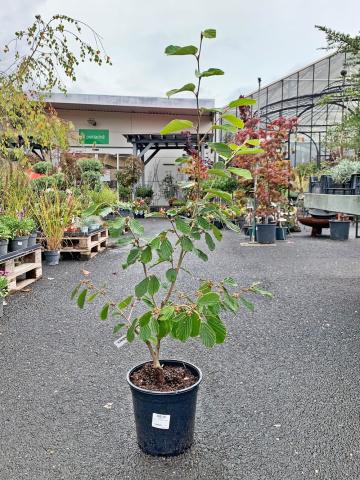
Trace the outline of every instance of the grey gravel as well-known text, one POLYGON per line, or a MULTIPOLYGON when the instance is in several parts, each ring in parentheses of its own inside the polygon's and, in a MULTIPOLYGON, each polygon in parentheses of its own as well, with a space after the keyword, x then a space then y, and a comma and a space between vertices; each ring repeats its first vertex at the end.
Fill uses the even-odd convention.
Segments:
MULTIPOLYGON (((165 341, 162 358, 173 357, 191 361, 203 369, 204 378, 199 395, 195 444, 191 450, 175 459, 153 458, 142 454, 136 445, 130 392, 124 379, 128 368, 147 359, 147 352, 141 343, 116 349, 109 322, 101 322, 98 317, 98 302, 81 312, 70 300, 69 293, 81 275, 81 269, 90 270, 95 281, 108 283, 120 300, 140 277, 139 268, 124 271, 120 268, 125 255, 124 249, 111 249, 89 261, 64 260, 59 267, 44 267, 44 278, 31 287, 31 292, 20 293, 10 298, 0 325, 0 480, 126 480, 204 479, 285 480, 312 479, 336 480, 360 478, 359 408, 360 334, 359 314, 360 240, 334 242, 327 238, 310 239, 308 229, 273 247, 239 245, 247 239, 225 230, 222 245, 206 264, 196 257, 190 259, 198 277, 211 276, 218 279, 231 275, 244 285, 257 281, 274 293, 274 300, 258 298, 254 315, 244 310, 235 317, 226 316, 229 334, 226 344, 207 351, 194 340, 186 345, 165 341)), ((194 289, 194 281, 184 273, 180 280, 185 289, 194 289)), ((162 221, 145 220, 147 227, 154 232, 162 227, 162 221)))

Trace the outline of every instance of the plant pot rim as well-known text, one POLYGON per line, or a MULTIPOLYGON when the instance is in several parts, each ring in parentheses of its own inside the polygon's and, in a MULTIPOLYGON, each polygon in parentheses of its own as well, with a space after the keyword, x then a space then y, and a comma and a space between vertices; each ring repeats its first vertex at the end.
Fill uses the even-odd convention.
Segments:
POLYGON ((21 236, 16 236, 11 240, 16 241, 22 239, 30 238, 28 237, 31 235, 25 235, 21 236))
POLYGON ((342 220, 332 219, 328 221, 330 222, 328 223, 351 223, 351 221, 349 220, 342 220))
POLYGON ((160 396, 171 395, 176 395, 188 392, 198 387, 202 380, 202 372, 199 367, 189 362, 179 360, 175 359, 164 359, 159 361, 162 363, 174 363, 182 365, 189 366, 194 369, 195 369, 199 377, 197 381, 192 385, 183 389, 174 391, 165 391, 148 390, 137 386, 130 380, 130 376, 134 371, 151 362, 152 361, 147 361, 137 365, 133 367, 127 372, 126 379, 128 383, 131 388, 143 393, 150 395, 160 396))
POLYGON ((44 250, 45 255, 47 253, 60 253, 60 250, 56 249, 58 250, 44 250))

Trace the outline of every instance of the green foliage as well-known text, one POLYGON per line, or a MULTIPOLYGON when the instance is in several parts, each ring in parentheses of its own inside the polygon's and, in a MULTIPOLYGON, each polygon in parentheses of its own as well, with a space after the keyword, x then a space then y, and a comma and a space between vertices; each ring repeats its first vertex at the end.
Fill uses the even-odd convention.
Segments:
POLYGON ((94 190, 99 190, 101 187, 101 174, 99 171, 87 170, 89 171, 84 171, 81 175, 81 180, 83 184, 85 184, 94 190))
POLYGON ((51 171, 53 167, 52 166, 51 162, 45 161, 41 161, 36 163, 32 166, 33 171, 39 174, 43 174, 48 175, 51 171))
POLYGON ((10 216, 2 216, 1 219, 1 223, 10 233, 10 237, 7 237, 13 239, 17 237, 26 236, 33 232, 36 227, 36 225, 33 219, 28 217, 23 218, 19 218, 10 216))
POLYGON ((127 187, 121 184, 119 184, 118 188, 119 198, 120 200, 125 201, 129 201, 131 196, 131 191, 130 187, 127 187))
MULTIPOLYGON (((85 278, 73 293, 80 308, 96 294, 105 297, 100 316, 102 320, 121 317, 112 330, 118 332, 125 331, 129 344, 138 339, 147 345, 155 368, 160 368, 160 348, 162 339, 168 336, 184 343, 190 338, 197 339, 206 347, 212 347, 225 341, 227 330, 220 316, 224 312, 237 313, 241 307, 253 310, 253 304, 248 297, 252 294, 268 295, 255 285, 247 288, 238 288, 236 280, 230 277, 223 279, 197 280, 191 271, 191 265, 199 260, 206 262, 209 256, 202 250, 215 251, 222 239, 222 233, 213 223, 218 220, 236 233, 241 229, 230 220, 238 211, 231 194, 238 186, 237 177, 251 178, 249 171, 231 166, 232 159, 248 151, 263 152, 255 145, 251 150, 248 144, 234 146, 223 143, 211 143, 210 147, 222 158, 210 170, 199 154, 205 141, 200 132, 200 124, 195 125, 187 120, 172 120, 159 132, 164 135, 195 128, 199 141, 186 158, 181 158, 178 162, 189 179, 182 187, 186 191, 188 200, 179 205, 173 205, 166 213, 162 211, 155 213, 169 222, 167 227, 151 238, 145 236, 144 224, 127 216, 113 222, 110 230, 121 235, 127 230, 127 237, 120 239, 122 245, 126 244, 130 247, 122 266, 126 269, 134 265, 144 274, 135 286, 132 294, 120 302, 110 300, 105 287, 97 287, 85 278), (186 273, 191 276, 191 287, 182 292, 179 286, 181 276, 186 273), (184 268, 184 258, 190 266, 190 271, 184 268), (162 263, 161 270, 156 267, 162 263)), ((203 40, 216 38, 216 30, 208 29, 201 32, 199 47, 189 46, 182 47, 171 45, 165 49, 167 55, 195 55, 197 84, 187 83, 183 88, 170 90, 168 96, 184 91, 193 92, 198 101, 200 93, 199 89, 202 78, 223 74, 217 69, 209 69, 200 74, 200 54, 203 40)), ((236 132, 244 123, 231 115, 228 107, 220 111, 223 117, 236 132)), ((162 193, 170 191, 176 184, 169 175, 162 193)), ((123 186, 130 186, 130 182, 124 181, 123 186)), ((137 196, 144 193, 137 189, 137 196)), ((171 192, 174 197, 175 189, 171 192)))
POLYGON ((0 274, 0 301, 2 301, 2 299, 8 295, 9 291, 9 285, 7 277, 4 275, 0 274))
POLYGON ((90 158, 91 159, 89 159, 83 158, 85 159, 81 159, 78 161, 78 165, 82 174, 89 171, 94 172, 102 173, 103 167, 102 163, 99 160, 90 158))
POLYGON ((90 192, 90 196, 91 200, 94 204, 103 206, 104 207, 109 207, 115 205, 118 201, 118 196, 116 191, 112 190, 109 186, 105 185, 103 185, 100 190, 96 191, 92 191, 90 192))
POLYGON ((0 215, 0 240, 7 240, 11 238, 11 232, 8 226, 2 221, 2 217, 0 215))
POLYGON ((54 180, 53 176, 44 176, 35 179, 31 181, 31 185, 34 191, 42 191, 51 188, 54 184, 54 180))
POLYGON ((337 165, 328 170, 328 174, 331 176, 332 180, 336 183, 345 183, 350 181, 351 175, 360 173, 360 161, 356 161, 344 159, 337 165))
POLYGON ((152 188, 150 187, 142 186, 138 186, 135 191, 135 196, 146 199, 145 198, 151 199, 152 198, 154 193, 152 188))

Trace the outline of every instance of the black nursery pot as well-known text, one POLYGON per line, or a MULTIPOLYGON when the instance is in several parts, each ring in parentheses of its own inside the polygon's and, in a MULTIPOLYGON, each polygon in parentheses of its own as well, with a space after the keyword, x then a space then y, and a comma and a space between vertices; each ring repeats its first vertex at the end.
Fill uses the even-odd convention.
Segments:
POLYGON ((331 220, 329 221, 330 227, 330 238, 334 240, 348 240, 349 236, 350 222, 349 220, 331 220))
POLYGON ((164 392, 145 390, 133 384, 130 379, 131 374, 139 369, 148 362, 143 363, 128 371, 127 378, 132 394, 138 446, 146 453, 155 456, 173 456, 181 454, 192 445, 193 441, 197 395, 199 385, 202 379, 202 374, 200 368, 188 363, 175 360, 162 360, 161 365, 167 365, 186 366, 198 379, 194 385, 181 390, 170 392, 164 392))
POLYGON ((271 244, 275 243, 276 235, 276 224, 272 224, 268 223, 270 224, 257 224, 256 227, 256 234, 257 242, 261 244, 271 244))

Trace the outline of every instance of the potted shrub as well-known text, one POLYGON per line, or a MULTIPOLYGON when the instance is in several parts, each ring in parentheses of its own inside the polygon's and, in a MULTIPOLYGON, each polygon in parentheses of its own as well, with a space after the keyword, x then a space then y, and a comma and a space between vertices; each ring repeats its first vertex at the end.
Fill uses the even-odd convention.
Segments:
POLYGON ((3 308, 4 298, 8 295, 9 291, 9 287, 8 280, 6 276, 0 272, 0 317, 4 316, 3 315, 3 308))
MULTIPOLYGON (((226 327, 221 318, 221 311, 238 312, 241 305, 253 310, 253 305, 247 297, 251 293, 270 295, 256 285, 245 288, 238 288, 235 279, 228 277, 222 280, 202 279, 195 286, 194 277, 191 273, 193 293, 182 291, 177 283, 185 258, 193 255, 203 261, 208 261, 208 255, 202 249, 201 239, 205 241, 208 251, 213 251, 223 235, 210 219, 221 220, 229 228, 236 232, 241 230, 226 216, 233 204, 232 196, 227 192, 203 185, 203 180, 234 175, 251 178, 250 171, 230 166, 234 156, 247 151, 246 143, 233 148, 221 142, 208 143, 211 149, 221 155, 222 161, 209 168, 201 154, 203 143, 199 121, 195 127, 198 140, 196 147, 191 148, 191 154, 181 160, 181 169, 189 178, 184 187, 188 193, 186 205, 151 213, 147 216, 164 218, 169 225, 152 238, 146 237, 143 225, 135 219, 121 217, 113 222, 113 229, 122 234, 126 228, 131 232, 129 236, 121 240, 122 245, 129 244, 130 250, 123 265, 124 270, 137 263, 144 274, 129 295, 119 300, 109 298, 109 294, 103 286, 98 287, 87 274, 71 294, 80 308, 97 297, 103 297, 104 303, 99 316, 102 320, 115 319, 114 333, 123 333, 118 342, 133 342, 140 339, 148 350, 151 361, 137 365, 128 372, 127 379, 132 392, 138 443, 142 450, 152 455, 177 455, 191 446, 193 438, 196 398, 202 375, 199 368, 181 359, 164 359, 161 355, 161 343, 167 335, 182 343, 191 338, 197 339, 207 348, 224 342, 226 335, 226 327), (228 207, 225 211, 213 198, 221 198, 228 207), (159 273, 157 264, 166 265, 166 274, 159 273)), ((164 135, 193 128, 192 121, 175 119, 165 126, 159 134, 164 135)), ((236 118, 226 112, 236 106, 254 104, 253 99, 240 99, 232 102, 224 109, 223 115, 235 129, 241 126, 236 118)), ((170 55, 189 53, 195 55, 198 64, 202 48, 169 46, 165 51, 170 55)), ((198 85, 187 84, 185 89, 190 89, 199 98, 201 78, 224 73, 218 69, 211 69, 201 73, 198 66, 198 85)), ((200 47, 204 39, 216 37, 215 30, 209 29, 201 33, 200 47)), ((168 91, 168 97, 184 89, 168 91)))
POLYGON ((132 203, 132 209, 135 218, 143 218, 145 217, 145 213, 147 213, 149 208, 147 203, 146 203, 145 199, 141 198, 136 198, 132 203))
POLYGON ((135 193, 135 197, 143 199, 146 203, 148 205, 150 205, 154 194, 153 189, 150 187, 144 186, 140 186, 136 188, 135 193))
POLYGON ((10 230, 6 224, 2 221, 1 216, 0 219, 0 256, 5 255, 6 255, 8 251, 8 247, 9 239, 11 238, 11 234, 10 230))
POLYGON ((75 208, 75 201, 73 195, 57 190, 52 190, 41 192, 33 199, 33 213, 43 234, 45 245, 44 257, 48 265, 53 266, 59 264, 60 254, 60 248, 66 226, 71 222, 75 208))

